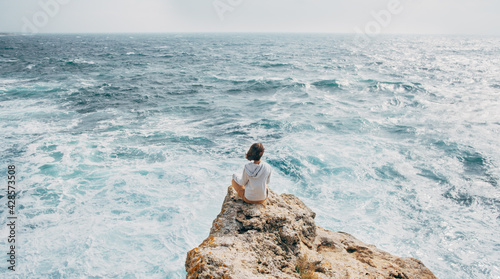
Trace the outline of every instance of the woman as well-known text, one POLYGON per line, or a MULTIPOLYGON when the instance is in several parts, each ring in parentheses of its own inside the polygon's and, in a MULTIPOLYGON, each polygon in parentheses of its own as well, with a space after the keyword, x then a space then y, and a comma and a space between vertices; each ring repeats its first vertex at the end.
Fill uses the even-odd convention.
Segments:
POLYGON ((246 154, 246 159, 253 161, 245 165, 241 179, 233 173, 232 185, 242 199, 248 203, 258 203, 262 204, 266 201, 268 192, 267 189, 267 185, 270 181, 271 169, 270 165, 261 161, 264 151, 264 146, 260 143, 254 143, 250 148, 246 154))

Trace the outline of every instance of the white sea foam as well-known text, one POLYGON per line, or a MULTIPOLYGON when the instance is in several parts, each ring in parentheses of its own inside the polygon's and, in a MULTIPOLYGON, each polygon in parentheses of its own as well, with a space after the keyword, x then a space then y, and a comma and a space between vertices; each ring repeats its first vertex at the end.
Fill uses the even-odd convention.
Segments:
MULTIPOLYGON (((113 277, 184 278, 185 253, 199 244, 208 234, 212 221, 219 212, 232 173, 240 173, 245 162, 244 154, 252 142, 264 142, 266 149, 265 160, 274 166, 270 189, 297 195, 317 213, 317 224, 333 230, 342 230, 397 255, 418 257, 440 278, 495 277, 500 260, 494 249, 497 239, 500 163, 498 95, 498 55, 495 40, 476 41, 466 47, 451 39, 391 37, 365 49, 352 50, 345 38, 318 38, 283 37, 286 47, 273 48, 262 55, 260 39, 250 37, 240 44, 225 48, 234 38, 146 37, 141 40, 94 38, 97 46, 105 41, 109 49, 131 49, 139 53, 151 53, 163 46, 191 53, 186 49, 197 46, 195 56, 179 55, 166 62, 154 56, 129 55, 110 61, 97 54, 63 61, 79 64, 83 67, 62 65, 46 43, 32 63, 38 66, 19 75, 15 69, 0 80, 0 133, 2 140, 0 163, 14 162, 19 168, 22 179, 19 214, 23 224, 19 231, 23 252, 18 273, 20 277, 113 277), (468 48, 485 50, 483 56, 468 52, 468 48), (45 75, 42 82, 34 71, 43 71, 45 75), (260 67, 269 64, 278 64, 284 67, 260 67), (93 60, 98 67, 84 67, 93 60), (335 40, 336 49, 327 43, 335 40), (295 40, 304 40, 298 48, 295 40)), ((78 54, 66 49, 65 57, 76 57, 90 50, 84 47, 78 54)))

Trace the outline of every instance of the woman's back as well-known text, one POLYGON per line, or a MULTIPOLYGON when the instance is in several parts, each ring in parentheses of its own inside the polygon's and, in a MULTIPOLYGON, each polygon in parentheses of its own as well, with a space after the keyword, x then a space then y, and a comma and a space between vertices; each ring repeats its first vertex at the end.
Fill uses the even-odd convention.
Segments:
POLYGON ((245 186, 245 197, 249 200, 262 200, 266 199, 267 195, 266 193, 267 185, 270 181, 270 176, 272 171, 271 167, 268 163, 260 161, 262 162, 256 164, 252 162, 248 163, 245 165, 241 179, 233 174, 233 179, 240 185, 245 186))
POLYGON ((238 192, 239 196, 247 202, 255 203, 263 203, 267 198, 267 186, 270 181, 270 177, 272 170, 269 164, 260 160, 264 152, 264 146, 260 143, 255 143, 250 148, 245 157, 249 160, 254 162, 247 163, 244 168, 241 178, 234 174, 233 175, 233 187, 238 192))

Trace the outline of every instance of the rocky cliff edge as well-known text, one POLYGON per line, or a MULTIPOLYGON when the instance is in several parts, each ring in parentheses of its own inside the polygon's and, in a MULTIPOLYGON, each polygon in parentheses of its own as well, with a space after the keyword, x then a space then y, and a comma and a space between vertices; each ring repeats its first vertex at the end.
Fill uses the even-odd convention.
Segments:
POLYGON ((296 196, 285 194, 279 195, 269 190, 269 198, 265 205, 244 203, 230 186, 220 213, 214 221, 208 237, 197 247, 188 252, 185 265, 188 278, 325 278, 436 278, 430 270, 425 267, 418 259, 396 257, 373 246, 362 242, 347 233, 330 231, 315 225, 315 214, 296 196))

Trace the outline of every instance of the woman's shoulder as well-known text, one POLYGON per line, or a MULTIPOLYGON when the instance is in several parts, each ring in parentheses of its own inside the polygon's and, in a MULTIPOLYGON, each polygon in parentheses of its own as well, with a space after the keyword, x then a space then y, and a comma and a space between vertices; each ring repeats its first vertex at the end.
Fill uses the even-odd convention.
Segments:
POLYGON ((261 164, 263 164, 264 167, 270 170, 271 170, 271 165, 268 163, 264 161, 262 161, 261 164))
POLYGON ((248 167, 250 169, 255 169, 260 167, 264 167, 268 169, 271 169, 271 165, 268 163, 264 161, 262 161, 258 164, 253 163, 255 162, 249 162, 245 164, 245 167, 248 167))
POLYGON ((252 167, 257 165, 252 162, 249 162, 245 164, 245 167, 252 167))
POLYGON ((263 167, 268 169, 272 169, 271 168, 270 164, 264 161, 262 161, 258 164, 253 163, 255 162, 249 162, 245 164, 245 168, 251 169, 251 170, 263 167))
POLYGON ((250 172, 252 172, 260 165, 257 165, 252 162, 249 162, 245 164, 244 169, 245 169, 250 172))

